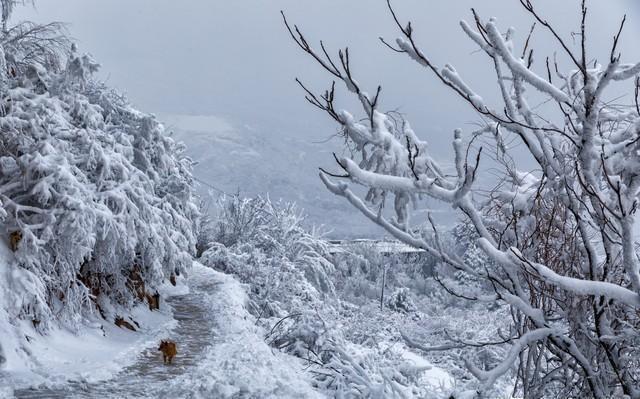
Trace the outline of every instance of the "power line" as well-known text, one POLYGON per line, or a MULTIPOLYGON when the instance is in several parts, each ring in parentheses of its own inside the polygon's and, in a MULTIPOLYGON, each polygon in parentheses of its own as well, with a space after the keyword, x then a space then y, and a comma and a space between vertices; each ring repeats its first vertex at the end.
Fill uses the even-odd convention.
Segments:
POLYGON ((202 180, 197 177, 193 176, 194 180, 222 194, 229 196, 231 196, 231 194, 229 194, 223 190, 212 185, 202 180))

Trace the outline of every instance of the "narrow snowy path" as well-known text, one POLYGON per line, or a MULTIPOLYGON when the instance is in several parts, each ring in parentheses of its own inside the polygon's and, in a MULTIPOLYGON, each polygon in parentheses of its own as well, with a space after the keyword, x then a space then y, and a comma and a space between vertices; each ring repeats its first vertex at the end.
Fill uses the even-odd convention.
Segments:
POLYGON ((16 398, 270 398, 313 398, 322 396, 312 389, 300 364, 294 359, 272 350, 264 343, 261 333, 244 307, 246 296, 240 284, 231 277, 196 264, 189 279, 190 293, 170 298, 169 302, 179 323, 171 337, 178 343, 179 354, 172 365, 163 365, 159 351, 154 347, 142 352, 136 362, 119 373, 111 380, 88 384, 73 381, 61 388, 49 389, 20 390, 15 392, 16 398))

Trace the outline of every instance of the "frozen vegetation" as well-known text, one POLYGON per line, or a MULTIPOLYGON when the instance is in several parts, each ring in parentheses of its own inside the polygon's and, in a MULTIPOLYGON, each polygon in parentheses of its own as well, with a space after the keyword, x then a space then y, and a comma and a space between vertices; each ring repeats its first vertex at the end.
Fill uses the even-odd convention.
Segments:
MULTIPOLYGON (((313 387, 331 397, 443 397, 462 390, 473 377, 464 367, 463 356, 477 353, 486 364, 495 364, 501 351, 488 348, 466 348, 461 344, 449 346, 450 351, 442 353, 451 338, 480 341, 489 339, 494 329, 507 324, 503 320, 509 316, 508 307, 483 304, 471 304, 448 295, 432 277, 439 261, 425 252, 383 253, 377 247, 365 242, 342 245, 340 252, 333 252, 328 242, 303 227, 303 218, 292 204, 275 203, 263 198, 243 199, 234 197, 221 202, 214 226, 210 231, 213 245, 202 254, 201 263, 232 275, 248 285, 248 309, 265 332, 265 340, 273 347, 298 358, 313 377, 313 387), (425 347, 430 346, 445 346, 435 352, 425 347)), ((467 237, 459 232, 460 256, 478 258, 477 249, 467 237)), ((465 276, 453 274, 441 277, 454 284, 472 284, 479 293, 485 290, 480 284, 464 280, 465 276)), ((496 395, 506 395, 506 385, 501 385, 496 395)))
POLYGON ((165 135, 162 125, 152 116, 134 110, 122 96, 91 78, 99 66, 90 56, 79 54, 59 24, 38 25, 25 22, 12 26, 5 25, 13 1, 2 1, 3 27, 0 44, 0 216, 3 236, 0 272, 0 369, 9 372, 47 368, 42 357, 32 356, 41 335, 47 335, 54 341, 67 333, 107 334, 115 322, 131 329, 146 329, 141 317, 134 319, 142 305, 152 307, 161 286, 190 268, 195 250, 198 210, 191 177, 191 161, 183 155, 183 148, 165 135))
POLYGON ((321 40, 317 45, 282 14, 293 43, 333 80, 326 91, 317 93, 298 79, 306 100, 336 123, 349 151, 335 158, 334 169, 319 172, 326 189, 350 203, 357 211, 400 241, 421 249, 439 259, 446 271, 463 275, 463 280, 491 288, 485 293, 472 292, 473 284, 454 284, 438 279, 449 294, 489 306, 509 306, 511 319, 507 329, 496 328, 489 341, 451 339, 447 351, 458 345, 465 347, 499 348, 506 352, 488 363, 480 354, 465 358, 465 365, 479 383, 464 394, 493 397, 500 380, 516 368, 513 394, 531 398, 548 397, 639 398, 640 267, 635 230, 640 190, 638 171, 640 152, 640 63, 626 61, 618 48, 628 18, 622 17, 605 54, 591 53, 590 38, 600 28, 597 15, 592 15, 587 1, 581 1, 577 8, 580 23, 572 39, 561 34, 531 0, 518 2, 535 25, 518 35, 516 29, 471 10, 471 23, 462 20, 459 27, 493 68, 490 79, 495 79, 498 96, 487 101, 453 66, 431 58, 428 44, 439 37, 420 37, 419 30, 387 0, 388 12, 399 36, 394 40, 379 38, 392 52, 407 57, 478 116, 473 131, 453 130, 450 163, 438 161, 427 143, 428 134, 420 136, 401 113, 382 110, 382 86, 369 91, 359 80, 348 47, 333 53, 321 40), (458 256, 455 249, 444 245, 446 227, 437 225, 425 209, 425 197, 453 207, 470 228, 482 262, 458 256), (557 51, 539 58, 533 43, 541 33, 557 51), (340 108, 340 89, 353 96, 359 109, 358 114, 340 108))
POLYGON ((155 117, 132 108, 127 99, 94 78, 99 63, 78 51, 59 24, 9 23, 15 0, 0 0, 3 27, 0 36, 0 325, 0 397, 65 398, 179 397, 202 398, 591 398, 640 398, 640 258, 634 232, 640 191, 640 64, 626 64, 617 50, 626 19, 613 38, 610 54, 598 63, 587 54, 588 8, 582 1, 579 45, 568 44, 528 0, 519 3, 563 54, 538 65, 529 44, 535 28, 525 38, 472 10, 473 23, 460 22, 461 29, 494 67, 500 105, 485 100, 451 65, 436 66, 413 29, 388 1, 388 12, 400 35, 384 45, 416 62, 475 112, 483 121, 476 131, 453 131, 451 163, 440 163, 401 113, 380 111, 381 87, 369 94, 357 80, 346 48, 334 57, 322 41, 317 49, 283 14, 285 27, 296 45, 358 100, 361 115, 339 109, 336 83, 319 95, 299 81, 307 100, 337 123, 346 148, 332 171, 320 170, 321 182, 364 218, 387 232, 390 241, 329 241, 323 232, 306 224, 304 213, 293 204, 262 197, 223 196, 214 200, 197 197, 192 163, 183 145, 174 141, 155 117), (425 198, 449 205, 458 215, 445 226, 437 224, 426 210, 425 198), (173 363, 163 364, 157 343, 170 337, 179 348, 173 363), (634 95, 618 98, 610 87, 627 83, 634 95))
MULTIPOLYGON (((369 243, 344 244, 339 252, 332 254, 330 243, 302 227, 303 217, 294 206, 261 198, 245 199, 234 197, 219 201, 216 216, 202 228, 203 253, 198 262, 188 270, 188 278, 178 277, 175 287, 168 282, 159 287, 164 303, 161 312, 149 312, 146 306, 138 306, 126 312, 138 324, 138 332, 121 329, 104 319, 73 333, 58 329, 42 336, 34 334, 28 346, 33 364, 28 368, 7 367, 3 381, 13 387, 18 397, 36 398, 158 396, 307 398, 324 397, 425 397, 450 395, 474 379, 462 362, 463 354, 477 352, 487 363, 496 362, 496 352, 482 348, 473 351, 455 345, 450 352, 423 350, 423 344, 446 345, 452 336, 462 339, 485 339, 509 312, 505 307, 470 306, 446 294, 431 277, 438 261, 423 253, 382 253, 369 243), (167 335, 181 344, 177 366, 163 366, 153 345, 167 335)), ((3 257, 10 259, 12 255, 7 247, 3 257)), ((451 275, 445 278, 458 282, 459 276, 451 275)))

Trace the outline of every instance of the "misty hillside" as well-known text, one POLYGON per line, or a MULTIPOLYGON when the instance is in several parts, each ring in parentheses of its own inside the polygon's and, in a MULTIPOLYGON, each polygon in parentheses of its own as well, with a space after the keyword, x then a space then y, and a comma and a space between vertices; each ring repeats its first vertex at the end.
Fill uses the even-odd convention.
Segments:
MULTIPOLYGON (((353 212, 348 204, 325 190, 318 176, 319 167, 334 168, 333 152, 342 153, 342 138, 336 136, 315 142, 303 137, 293 137, 285 132, 265 127, 235 125, 219 117, 159 114, 160 118, 173 138, 186 144, 186 152, 196 163, 193 173, 200 183, 196 188, 202 196, 212 200, 225 193, 229 195, 255 196, 260 195, 295 203, 304 211, 307 217, 305 224, 310 227, 317 227, 326 232, 328 238, 346 239, 351 238, 379 238, 387 235, 382 229, 373 227, 363 216, 353 212), (272 136, 277 136, 279 140, 273 140, 272 136)), ((456 220, 452 212, 434 202, 426 202, 427 208, 436 220, 451 226, 456 220)))
POLYGON ((340 138, 334 138, 329 144, 315 143, 305 138, 292 137, 287 133, 262 127, 234 125, 221 118, 209 116, 168 115, 160 114, 159 118, 163 121, 173 138, 186 144, 188 154, 197 163, 194 167, 194 175, 200 182, 199 193, 206 198, 211 190, 215 198, 221 194, 220 190, 232 195, 239 193, 243 196, 268 195, 273 199, 283 199, 297 204, 308 216, 307 224, 325 228, 329 237, 343 238, 374 237, 384 235, 381 230, 373 229, 363 216, 351 212, 349 205, 324 190, 318 176, 318 167, 333 164, 332 147, 339 151, 340 138), (279 140, 272 140, 275 135, 279 140))

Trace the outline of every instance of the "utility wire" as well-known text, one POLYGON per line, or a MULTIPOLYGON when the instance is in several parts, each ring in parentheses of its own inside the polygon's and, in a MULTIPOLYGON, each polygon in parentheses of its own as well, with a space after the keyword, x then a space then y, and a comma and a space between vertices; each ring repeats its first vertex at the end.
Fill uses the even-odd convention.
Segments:
POLYGON ((194 176, 193 175, 194 180, 219 193, 229 196, 234 196, 230 194, 229 194, 223 190, 212 185, 194 176))

